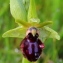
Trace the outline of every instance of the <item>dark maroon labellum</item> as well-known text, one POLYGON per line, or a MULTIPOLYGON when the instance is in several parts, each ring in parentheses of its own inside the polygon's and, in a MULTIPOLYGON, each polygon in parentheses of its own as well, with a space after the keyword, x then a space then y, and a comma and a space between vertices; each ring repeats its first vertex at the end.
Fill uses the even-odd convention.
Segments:
POLYGON ((39 36, 37 32, 34 37, 30 32, 22 41, 20 45, 21 50, 25 58, 26 58, 30 61, 34 61, 38 60, 42 52, 43 47, 44 49, 44 45, 40 40, 39 38, 38 40, 38 36, 39 36))

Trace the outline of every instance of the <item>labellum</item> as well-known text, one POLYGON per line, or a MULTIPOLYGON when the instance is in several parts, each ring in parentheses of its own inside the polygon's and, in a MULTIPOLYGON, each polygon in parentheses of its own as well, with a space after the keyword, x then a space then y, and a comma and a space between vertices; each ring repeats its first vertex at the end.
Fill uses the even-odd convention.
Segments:
POLYGON ((22 41, 20 45, 21 50, 25 58, 26 58, 30 61, 34 61, 38 60, 41 54, 44 47, 44 45, 40 39, 39 40, 39 35, 38 30, 34 27, 32 27, 28 29, 26 33, 26 36, 22 41))

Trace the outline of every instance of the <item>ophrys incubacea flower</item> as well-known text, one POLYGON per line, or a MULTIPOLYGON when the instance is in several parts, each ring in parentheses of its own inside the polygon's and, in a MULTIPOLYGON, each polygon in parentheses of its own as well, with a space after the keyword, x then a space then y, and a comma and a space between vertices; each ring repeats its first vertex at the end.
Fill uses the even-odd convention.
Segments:
POLYGON ((44 46, 43 42, 45 42, 45 41, 48 37, 59 40, 60 38, 60 37, 57 32, 56 32, 46 25, 52 24, 52 21, 41 22, 41 21, 38 17, 36 12, 35 1, 34 0, 30 0, 30 3, 28 13, 27 13, 24 5, 22 0, 10 0, 10 7, 11 13, 15 20, 15 21, 19 26, 18 27, 8 31, 3 34, 3 37, 13 37, 22 38, 23 40, 21 44, 20 45, 20 46, 25 57, 28 58, 29 61, 35 61, 40 57, 42 50, 44 46), (30 57, 31 56, 33 57, 30 57))

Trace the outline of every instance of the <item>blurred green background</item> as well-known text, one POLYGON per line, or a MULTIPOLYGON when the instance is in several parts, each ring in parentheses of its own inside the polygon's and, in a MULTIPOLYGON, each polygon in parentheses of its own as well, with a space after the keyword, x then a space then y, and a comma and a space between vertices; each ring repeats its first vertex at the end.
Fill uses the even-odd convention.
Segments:
MULTIPOLYGON (((41 58, 35 63, 63 63, 63 0, 36 0, 36 5, 38 16, 42 21, 53 21, 53 23, 52 28, 58 32, 61 38, 61 40, 59 41, 50 39, 50 38, 46 40, 45 44, 44 42, 45 46, 42 56, 41 54, 41 58)), ((21 62, 22 60, 22 55, 19 47, 20 45, 20 43, 22 39, 16 38, 2 38, 2 34, 6 31, 10 29, 14 28, 18 26, 15 22, 14 18, 12 17, 10 11, 10 7, 9 0, 0 0, 0 63, 23 63, 21 62)), ((29 5, 29 0, 23 0, 24 4, 26 7, 27 10, 29 5)))

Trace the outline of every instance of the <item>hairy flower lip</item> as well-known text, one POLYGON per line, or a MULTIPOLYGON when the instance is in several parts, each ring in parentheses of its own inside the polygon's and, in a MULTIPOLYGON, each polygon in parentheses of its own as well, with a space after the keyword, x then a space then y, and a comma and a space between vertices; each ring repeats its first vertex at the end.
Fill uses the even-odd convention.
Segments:
MULTIPOLYGON (((30 41, 30 39, 25 37, 22 41, 20 45, 21 49, 23 52, 24 57, 25 57, 30 61, 37 61, 38 60, 40 55, 41 55, 42 49, 44 48, 42 43, 40 39, 35 40, 34 42, 30 41), (24 45, 24 47, 21 46, 24 45), (42 45, 41 46, 41 47, 38 46, 42 45)), ((29 37, 33 38, 31 36, 29 37)), ((34 39, 32 39, 32 40, 33 40, 34 39)))

